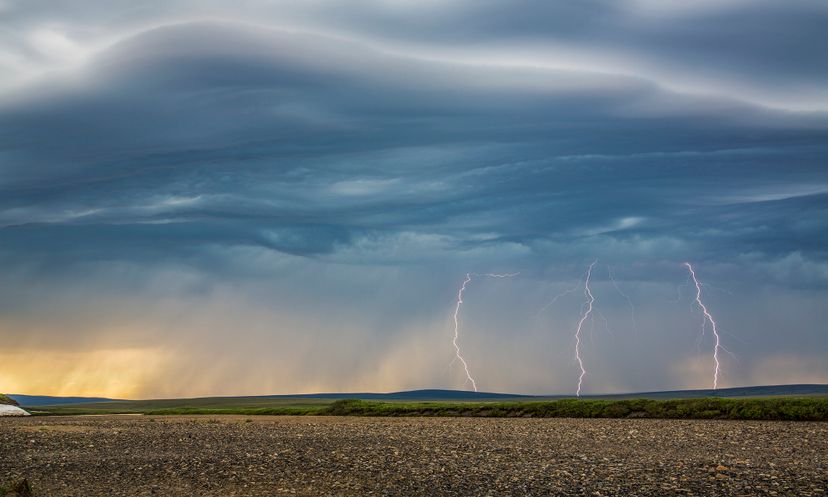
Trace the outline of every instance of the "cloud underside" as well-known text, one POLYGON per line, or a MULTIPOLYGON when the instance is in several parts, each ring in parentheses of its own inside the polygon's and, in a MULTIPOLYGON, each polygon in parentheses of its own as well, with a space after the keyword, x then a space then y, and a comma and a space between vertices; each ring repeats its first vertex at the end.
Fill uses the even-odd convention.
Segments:
MULTIPOLYGON (((359 256, 354 247, 402 241, 426 244, 421 256, 467 246, 500 245, 507 251, 536 249, 543 241, 571 242, 609 235, 622 238, 716 238, 713 249, 780 253, 823 246, 824 199, 828 189, 822 170, 825 118, 818 114, 786 114, 723 98, 703 99, 665 90, 643 79, 579 72, 446 63, 385 54, 367 46, 321 36, 235 24, 191 23, 151 30, 118 43, 62 82, 46 81, 8 98, 0 113, 4 166, 0 220, 11 245, 37 245, 37 238, 53 231, 66 241, 67 256, 90 249, 89 232, 116 245, 155 235, 159 252, 173 255, 198 243, 257 245, 297 255, 359 256), (808 213, 799 223, 789 223, 791 211, 808 213)), ((398 258, 418 258, 403 251, 398 258)))

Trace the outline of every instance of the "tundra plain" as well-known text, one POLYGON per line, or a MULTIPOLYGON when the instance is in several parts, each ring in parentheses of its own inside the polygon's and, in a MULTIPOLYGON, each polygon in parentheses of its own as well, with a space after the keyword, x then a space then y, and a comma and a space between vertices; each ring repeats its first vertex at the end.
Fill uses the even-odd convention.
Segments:
POLYGON ((187 416, 108 415, 102 416, 53 416, 0 419, 0 477, 29 479, 36 496, 231 495, 269 496, 360 495, 416 496, 491 495, 824 495, 828 489, 828 422, 803 422, 710 420, 426 417, 231 416, 187 416))

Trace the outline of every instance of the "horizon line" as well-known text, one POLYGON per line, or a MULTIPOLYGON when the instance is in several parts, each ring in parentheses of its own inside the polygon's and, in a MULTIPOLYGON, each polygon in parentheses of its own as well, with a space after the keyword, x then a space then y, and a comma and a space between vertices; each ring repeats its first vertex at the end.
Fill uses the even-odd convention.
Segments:
MULTIPOLYGON (((223 398, 251 398, 336 396, 353 395, 395 395, 428 392, 450 392, 466 395, 470 397, 481 396, 502 396, 532 398, 578 398, 574 393, 558 393, 530 394, 505 392, 463 390, 444 388, 420 388, 416 389, 383 392, 373 391, 359 391, 321 392, 272 394, 213 395, 174 397, 120 398, 114 398, 91 395, 61 395, 14 393, 6 393, 7 396, 91 399, 101 399, 107 401, 138 401, 177 400, 223 398)), ((592 393, 582 394, 581 397, 597 397, 662 394, 677 392, 724 392, 742 389, 794 387, 828 387, 828 383, 789 383, 791 384, 750 385, 714 388, 688 388, 607 393, 592 393)))

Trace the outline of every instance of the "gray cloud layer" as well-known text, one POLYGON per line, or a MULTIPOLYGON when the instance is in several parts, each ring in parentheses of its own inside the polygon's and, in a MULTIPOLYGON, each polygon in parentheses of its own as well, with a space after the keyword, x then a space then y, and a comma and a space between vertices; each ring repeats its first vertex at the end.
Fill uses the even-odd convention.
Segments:
POLYGON ((311 2, 302 5, 246 3, 229 13, 223 7, 172 2, 138 9, 55 3, 8 4, 0 55, 15 82, 0 92, 0 258, 11 271, 0 285, 0 336, 22 351, 59 343, 67 350, 158 347, 186 357, 132 388, 136 395, 247 391, 458 386, 454 373, 440 373, 451 359, 445 319, 456 285, 466 270, 521 270, 523 282, 479 282, 478 306, 469 303, 468 348, 490 387, 536 392, 571 388, 571 325, 578 312, 578 295, 550 315, 529 319, 557 289, 570 288, 593 257, 616 267, 617 278, 640 306, 642 335, 631 337, 625 301, 609 285, 605 269, 597 277, 608 326, 595 325, 593 390, 705 386, 708 372, 696 358, 697 323, 686 296, 680 305, 669 303, 684 278, 679 262, 696 260, 706 278, 731 292, 710 291, 741 359, 728 367, 729 382, 828 380, 825 368, 811 366, 828 351, 821 325, 828 282, 828 177, 825 166, 828 130, 823 53, 826 8, 819 2, 674 4, 627 3, 471 2, 415 4, 311 2), (193 387, 161 388, 171 374, 195 376, 215 361, 218 351, 232 351, 208 381, 193 387), (246 361, 260 366, 233 374, 246 361), (328 366, 302 364, 316 357, 328 366), (261 374, 279 377, 257 384, 261 374))

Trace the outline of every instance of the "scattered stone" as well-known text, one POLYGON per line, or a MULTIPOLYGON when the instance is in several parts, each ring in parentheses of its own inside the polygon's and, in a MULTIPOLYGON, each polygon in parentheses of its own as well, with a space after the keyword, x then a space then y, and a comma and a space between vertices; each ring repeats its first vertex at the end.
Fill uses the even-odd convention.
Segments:
POLYGON ((25 475, 36 484, 37 495, 62 497, 191 496, 364 496, 411 497, 545 495, 613 496, 800 495, 804 497, 822 495, 828 486, 828 423, 694 420, 608 419, 354 418, 242 416, 171 416, 162 418, 105 416, 101 417, 33 417, 0 419, 0 475, 25 475))

